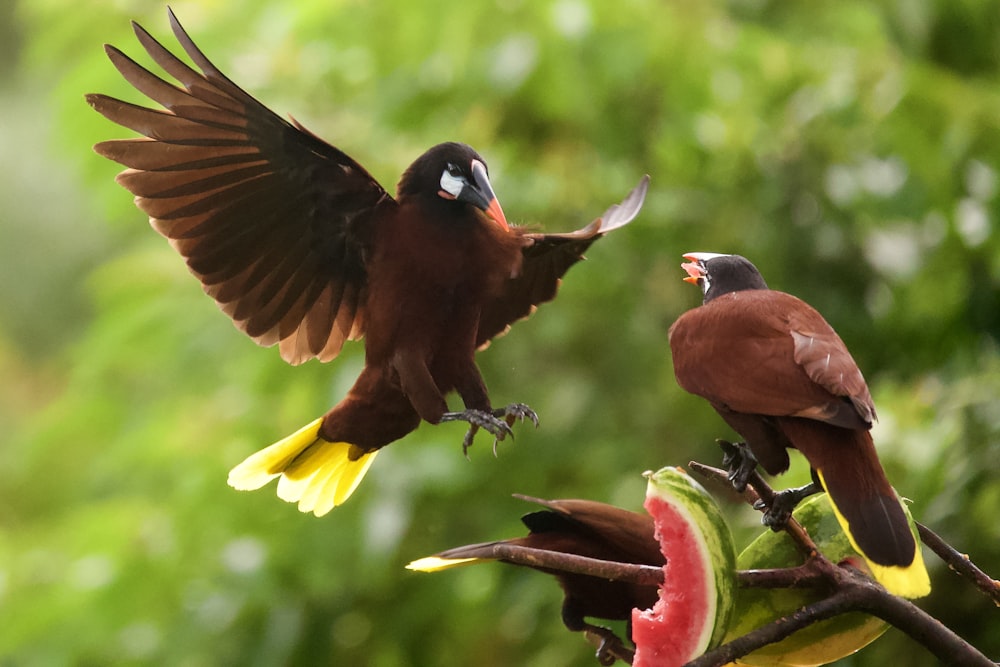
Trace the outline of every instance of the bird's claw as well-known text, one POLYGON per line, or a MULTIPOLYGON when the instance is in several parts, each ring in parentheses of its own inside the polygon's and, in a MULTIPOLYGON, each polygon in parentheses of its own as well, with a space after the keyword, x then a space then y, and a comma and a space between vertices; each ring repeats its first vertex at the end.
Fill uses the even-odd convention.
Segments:
POLYGON ((589 640, 597 645, 596 657, 599 663, 606 667, 614 664, 616 660, 620 659, 630 664, 634 656, 634 652, 626 646, 622 640, 609 628, 587 624, 584 630, 589 640))
POLYGON ((723 452, 723 465, 728 471, 728 478, 737 492, 742 493, 746 488, 750 478, 756 469, 758 462, 745 442, 734 443, 724 440, 716 440, 723 452))
POLYGON ((805 498, 822 490, 816 483, 811 483, 804 486, 776 492, 769 508, 761 499, 754 503, 754 509, 763 510, 762 524, 769 527, 775 531, 781 530, 787 523, 797 505, 805 498))
POLYGON ((494 436, 494 454, 496 454, 496 443, 503 440, 509 435, 513 438, 513 432, 508 421, 492 412, 474 409, 467 409, 460 412, 445 413, 440 421, 465 421, 469 423, 470 427, 463 440, 463 453, 468 459, 468 450, 472 443, 477 432, 481 429, 485 430, 494 436))
POLYGON ((509 426, 513 426, 515 421, 519 421, 523 422, 526 419, 530 420, 536 428, 539 426, 539 420, 537 415, 528 405, 521 403, 512 403, 503 408, 494 409, 492 414, 496 417, 504 419, 509 426))
POLYGON ((442 416, 441 421, 467 421, 470 426, 463 440, 462 448, 464 454, 468 459, 468 450, 471 446, 477 432, 481 429, 485 430, 494 436, 493 449, 494 456, 497 456, 497 444, 508 436, 514 437, 512 427, 515 421, 529 419, 536 427, 540 424, 537 415, 530 407, 521 403, 513 403, 508 406, 487 411, 475 409, 469 409, 459 412, 448 412, 442 416))

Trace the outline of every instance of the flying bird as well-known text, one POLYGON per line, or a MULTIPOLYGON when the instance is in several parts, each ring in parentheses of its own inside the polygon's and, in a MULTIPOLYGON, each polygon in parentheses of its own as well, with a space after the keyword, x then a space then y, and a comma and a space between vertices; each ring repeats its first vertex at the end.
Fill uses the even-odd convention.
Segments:
POLYGON ((291 364, 335 359, 346 341, 365 338, 365 367, 345 398, 322 417, 242 462, 231 471, 228 483, 238 489, 255 489, 278 477, 278 496, 320 516, 348 499, 381 448, 411 433, 420 424, 461 420, 470 425, 462 448, 467 448, 480 428, 502 441, 517 418, 537 421, 534 411, 519 402, 495 409, 474 359, 475 352, 554 295, 562 276, 597 238, 631 221, 641 209, 649 179, 644 177, 624 201, 587 226, 567 234, 544 234, 509 225, 490 182, 486 161, 465 143, 442 143, 427 150, 402 174, 394 198, 354 159, 313 134, 295 120, 285 121, 227 78, 202 53, 168 9, 174 35, 199 72, 177 57, 133 21, 134 33, 153 61, 178 82, 172 83, 143 67, 111 45, 104 46, 109 59, 131 85, 164 108, 155 110, 96 93, 85 98, 105 118, 145 136, 101 142, 94 147, 96 153, 129 167, 117 177, 155 228, 181 254, 205 291, 245 334, 264 347, 277 344, 282 358, 291 364), (449 411, 445 396, 454 391, 463 399, 464 411, 449 411))
MULTIPOLYGON (((676 379, 684 390, 707 399, 723 419, 744 438, 752 456, 745 457, 742 470, 733 470, 738 484, 759 463, 772 476, 789 469, 788 447, 798 449, 811 465, 814 480, 826 490, 843 529, 877 578, 890 592, 912 598, 928 594, 931 587, 919 547, 914 538, 899 500, 879 462, 870 432, 876 413, 868 386, 841 338, 815 309, 794 296, 769 289, 756 267, 742 256, 710 253, 684 254, 685 281, 701 285, 704 304, 683 314, 670 328, 669 339, 676 379)), ((784 496, 794 502, 818 488, 815 483, 784 496)))
MULTIPOLYGON (((595 501, 573 499, 547 500, 514 494, 519 498, 547 508, 524 515, 521 519, 530 532, 524 537, 458 547, 409 563, 407 569, 432 572, 468 564, 497 560, 496 549, 498 545, 536 549, 616 562, 663 567, 664 561, 654 530, 653 518, 648 514, 633 512, 595 501)), ((658 600, 658 585, 642 585, 540 567, 534 567, 555 577, 563 589, 562 621, 568 629, 575 632, 585 631, 597 635, 606 644, 598 653, 599 657, 606 658, 612 645, 621 641, 610 630, 587 622, 586 617, 630 621, 633 608, 648 609, 658 600)))

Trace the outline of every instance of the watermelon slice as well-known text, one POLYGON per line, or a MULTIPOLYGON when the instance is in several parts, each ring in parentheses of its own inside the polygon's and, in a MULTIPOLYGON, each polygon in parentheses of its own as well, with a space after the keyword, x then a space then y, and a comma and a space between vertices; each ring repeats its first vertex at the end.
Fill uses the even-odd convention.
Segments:
POLYGON ((653 474, 646 473, 649 479, 645 507, 653 517, 660 548, 667 561, 664 567, 664 584, 660 587, 659 599, 651 610, 632 610, 632 635, 636 647, 634 667, 673 667, 681 665, 720 644, 727 631, 735 596, 736 553, 731 534, 718 506, 706 490, 680 468, 665 468, 653 474))

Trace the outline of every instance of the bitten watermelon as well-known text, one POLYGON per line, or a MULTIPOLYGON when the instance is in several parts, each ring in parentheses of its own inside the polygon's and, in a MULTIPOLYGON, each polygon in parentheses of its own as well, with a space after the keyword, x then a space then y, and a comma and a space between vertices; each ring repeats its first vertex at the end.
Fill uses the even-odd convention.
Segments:
POLYGON ((717 504, 707 491, 680 468, 666 468, 649 475, 645 508, 653 516, 660 548, 667 561, 664 567, 664 582, 659 591, 659 599, 651 610, 632 610, 632 634, 636 647, 634 667, 672 667, 681 665, 720 644, 727 630, 735 595, 736 552, 730 531, 717 504))

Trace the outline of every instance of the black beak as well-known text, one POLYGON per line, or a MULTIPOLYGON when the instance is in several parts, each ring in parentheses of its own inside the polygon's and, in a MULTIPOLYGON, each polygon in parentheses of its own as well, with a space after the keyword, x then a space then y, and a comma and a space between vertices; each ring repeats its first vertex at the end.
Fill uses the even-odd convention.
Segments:
POLYGON ((484 164, 478 160, 473 160, 471 166, 473 182, 463 188, 457 200, 469 203, 481 209, 506 231, 510 228, 497 198, 494 193, 484 164))

